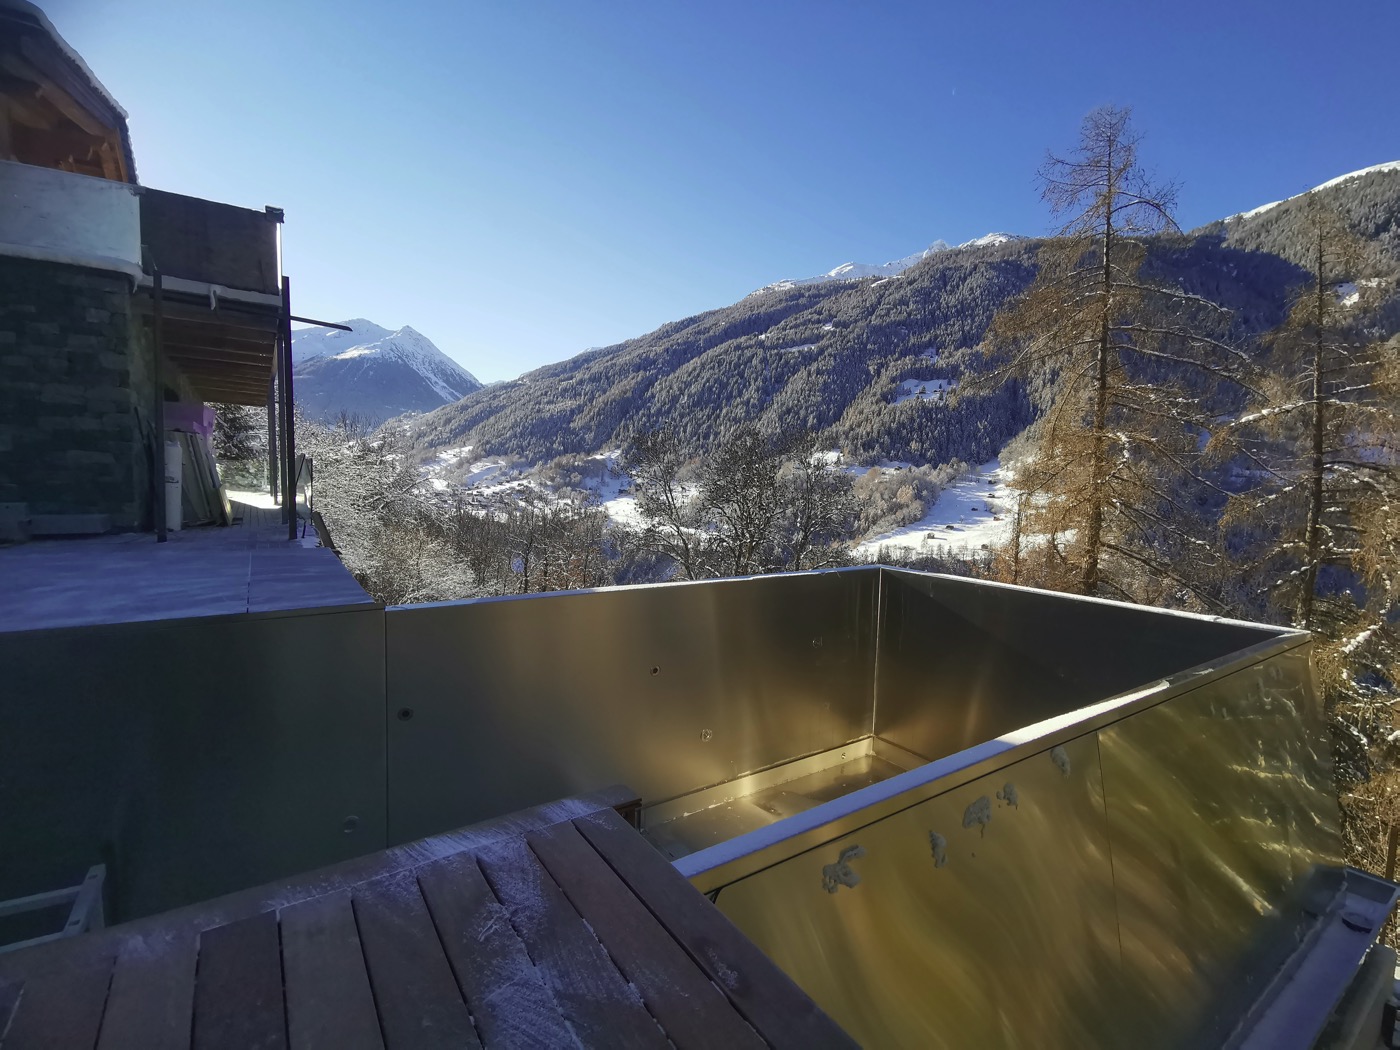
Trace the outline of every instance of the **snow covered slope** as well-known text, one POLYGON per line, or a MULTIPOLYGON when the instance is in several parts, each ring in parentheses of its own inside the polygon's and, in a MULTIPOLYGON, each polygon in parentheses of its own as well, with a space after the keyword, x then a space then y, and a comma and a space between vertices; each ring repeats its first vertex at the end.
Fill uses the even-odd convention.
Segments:
POLYGON ((342 322, 351 327, 351 332, 316 328, 293 331, 294 390, 298 405, 311 417, 331 420, 346 412, 376 423, 409 411, 425 412, 456 401, 482 386, 477 379, 441 351, 427 337, 408 326, 392 332, 363 318, 342 322))
MULTIPOLYGON (((1352 179, 1379 172, 1400 171, 1400 161, 1390 161, 1345 174, 1329 180, 1306 192, 1329 189, 1352 179)), ((1236 220, 1251 218, 1264 213, 1296 197, 1290 197, 1262 205, 1247 211, 1228 216, 1224 221, 1228 223, 1236 220)), ((1295 196, 1304 196, 1307 194, 1299 194, 1295 196)))
MULTIPOLYGON (((783 280, 767 285, 757 291, 785 290, 798 286, 834 281, 871 277, 890 277, 898 275, 935 253, 952 250, 952 246, 941 240, 937 240, 929 248, 897 260, 881 264, 868 264, 848 262, 836 267, 824 274, 808 278, 783 280)), ((1017 238, 1013 235, 1002 233, 990 233, 957 246, 957 248, 968 248, 1000 244, 1017 238)))

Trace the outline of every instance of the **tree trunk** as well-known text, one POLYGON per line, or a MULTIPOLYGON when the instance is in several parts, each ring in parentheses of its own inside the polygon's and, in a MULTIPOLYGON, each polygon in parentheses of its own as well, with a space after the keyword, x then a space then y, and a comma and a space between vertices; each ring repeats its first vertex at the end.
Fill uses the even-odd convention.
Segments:
POLYGON ((1323 384, 1325 300, 1326 291, 1323 272, 1323 247, 1320 235, 1318 242, 1315 299, 1316 312, 1312 368, 1312 445, 1308 476, 1309 494, 1303 591, 1300 597, 1296 619, 1297 626, 1307 630, 1312 630, 1316 590, 1319 572, 1321 540, 1321 518, 1324 507, 1324 442, 1326 422, 1323 384))
POLYGON ((1095 381, 1089 516, 1086 528, 1084 562, 1081 584, 1084 595, 1095 595, 1099 585, 1107 466, 1106 459, 1106 434, 1110 355, 1112 351, 1111 339, 1113 204, 1116 190, 1111 146, 1106 161, 1107 182, 1102 259, 1102 310, 1095 381))

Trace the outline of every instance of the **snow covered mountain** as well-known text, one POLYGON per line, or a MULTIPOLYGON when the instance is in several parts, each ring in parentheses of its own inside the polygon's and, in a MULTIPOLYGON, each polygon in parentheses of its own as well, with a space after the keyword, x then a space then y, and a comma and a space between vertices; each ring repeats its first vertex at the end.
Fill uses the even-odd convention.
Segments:
POLYGON ((936 240, 929 248, 897 260, 881 264, 870 264, 847 262, 821 275, 800 279, 787 279, 771 283, 753 293, 790 289, 798 286, 871 277, 893 277, 902 273, 931 255, 957 248, 968 248, 1002 244, 1019 238, 1014 235, 993 232, 952 247, 943 240, 936 240))
POLYGON ((1252 209, 1229 216, 1223 221, 1227 223, 1255 217, 1271 210, 1287 202, 1317 191, 1330 189, 1350 180, 1377 173, 1400 171, 1400 161, 1390 161, 1345 174, 1329 180, 1304 193, 1265 204, 1252 209))
POLYGON ((424 412, 452 403, 483 386, 477 379, 441 351, 425 336, 408 326, 392 332, 363 318, 343 322, 353 331, 313 328, 293 331, 294 390, 297 403, 308 416, 330 421, 345 412, 374 423, 411 411, 424 412))

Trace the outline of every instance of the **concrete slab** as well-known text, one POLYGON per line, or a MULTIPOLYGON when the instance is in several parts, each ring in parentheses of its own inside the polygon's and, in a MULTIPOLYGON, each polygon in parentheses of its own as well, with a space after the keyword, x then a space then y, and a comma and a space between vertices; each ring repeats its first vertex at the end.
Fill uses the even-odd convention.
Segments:
POLYGON ((157 543, 153 533, 43 539, 0 549, 0 632, 310 608, 344 607, 374 603, 332 551, 299 540, 290 542, 276 512, 235 502, 234 512, 243 522, 230 527, 191 528, 169 534, 167 543, 157 543))

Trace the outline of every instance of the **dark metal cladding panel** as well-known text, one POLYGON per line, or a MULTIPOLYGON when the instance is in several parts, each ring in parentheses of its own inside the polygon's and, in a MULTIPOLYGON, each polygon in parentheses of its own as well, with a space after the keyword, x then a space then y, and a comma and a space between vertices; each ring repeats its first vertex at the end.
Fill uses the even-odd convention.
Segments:
POLYGON ((141 242, 149 251, 151 262, 161 270, 162 275, 277 295, 281 288, 277 264, 277 222, 268 213, 146 187, 141 195, 141 242))
POLYGON ((1133 979, 1129 992, 1144 1019, 1142 1046, 1218 1045, 1297 941, 1313 896, 1330 900, 1336 874, 1323 867, 1341 864, 1338 806, 1333 792, 1327 730, 1312 685, 1306 645, 1272 657, 1099 731, 1125 970, 1133 979))
POLYGON ((717 906, 862 1046, 928 1048, 1133 1046, 1121 1038, 1119 948, 1097 746, 1091 734, 1029 757, 721 889, 717 906))
POLYGON ((401 842, 615 782, 627 783, 646 803, 661 801, 870 734, 877 569, 837 572, 390 609, 387 620, 390 841, 401 842))
POLYGON ((93 863, 108 862, 110 921, 123 921, 383 848, 386 821, 384 795, 383 614, 373 608, 327 614, 239 616, 0 634, 0 663, 7 671, 0 697, 0 829, 0 899, 71 884, 93 863))

